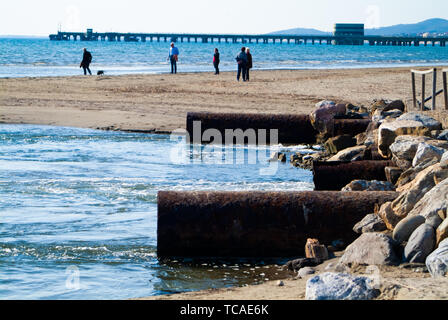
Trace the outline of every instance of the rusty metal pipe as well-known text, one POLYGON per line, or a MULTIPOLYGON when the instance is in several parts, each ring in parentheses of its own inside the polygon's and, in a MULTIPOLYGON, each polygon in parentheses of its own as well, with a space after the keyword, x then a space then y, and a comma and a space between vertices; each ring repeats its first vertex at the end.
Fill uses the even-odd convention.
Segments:
POLYGON ((186 125, 190 140, 190 142, 199 143, 203 143, 202 139, 202 135, 206 129, 217 129, 224 138, 225 130, 229 129, 233 130, 240 129, 244 131, 248 129, 254 129, 256 130, 263 129, 267 130, 267 138, 266 143, 270 143, 270 129, 278 129, 278 143, 283 143, 294 144, 301 143, 308 144, 315 143, 317 132, 312 126, 308 115, 276 114, 248 114, 226 113, 189 112, 187 115, 187 121, 186 125), (193 121, 201 121, 201 127, 199 139, 194 139, 193 126, 193 121))
POLYGON ((159 257, 294 257, 303 255, 304 248, 307 238, 317 238, 324 244, 330 244, 332 240, 341 239, 349 243, 355 239, 356 235, 352 230, 353 225, 369 213, 373 212, 375 204, 380 205, 385 202, 394 200, 399 194, 394 192, 213 192, 189 192, 159 191, 158 196, 158 209, 157 252, 159 257))
MULTIPOLYGON (((215 129, 219 131, 224 138, 225 130, 229 129, 233 130, 240 129, 244 131, 248 129, 267 129, 267 139, 266 143, 270 144, 269 135, 269 129, 278 129, 278 143, 289 144, 311 144, 316 142, 316 137, 318 133, 311 124, 310 116, 302 114, 297 115, 293 114, 247 114, 225 113, 189 112, 187 115, 186 126, 189 138, 189 142, 199 143, 208 142, 202 140, 202 136, 205 130, 210 129, 215 129), (194 135, 193 128, 193 121, 200 121, 201 123, 199 134, 194 135)), ((365 131, 371 120, 359 119, 355 120, 351 119, 335 119, 334 126, 335 135, 348 134, 355 135, 365 131)))
POLYGON ((349 183, 354 180, 374 180, 385 181, 387 180, 384 169, 388 166, 394 166, 392 161, 384 161, 369 160, 365 161, 344 162, 336 161, 313 161, 313 178, 316 191, 329 190, 339 191, 340 190, 349 183))

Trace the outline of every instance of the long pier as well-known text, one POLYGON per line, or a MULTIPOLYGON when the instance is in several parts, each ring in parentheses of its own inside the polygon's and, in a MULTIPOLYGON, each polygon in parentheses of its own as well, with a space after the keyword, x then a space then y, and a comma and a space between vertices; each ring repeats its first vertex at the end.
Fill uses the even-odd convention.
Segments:
POLYGON ((60 32, 49 35, 50 40, 55 41, 104 41, 117 42, 121 41, 128 42, 175 42, 216 43, 265 43, 275 43, 279 44, 286 43, 300 44, 341 45, 402 46, 429 46, 427 45, 445 47, 448 41, 448 37, 408 37, 376 36, 345 36, 323 35, 272 35, 268 34, 258 35, 218 34, 194 34, 172 33, 126 33, 110 32, 98 33, 88 29, 86 33, 80 32, 60 32))

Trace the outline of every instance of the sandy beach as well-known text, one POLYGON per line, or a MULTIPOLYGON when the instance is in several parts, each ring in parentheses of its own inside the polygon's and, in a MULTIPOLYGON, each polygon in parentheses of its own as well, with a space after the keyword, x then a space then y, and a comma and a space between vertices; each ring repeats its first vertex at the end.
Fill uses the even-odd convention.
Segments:
MULTIPOLYGON (((298 278, 296 272, 290 271, 290 276, 281 281, 284 283, 280 287, 278 281, 267 281, 263 284, 241 287, 205 290, 201 291, 146 297, 139 298, 138 300, 255 300, 305 300, 306 286, 307 281, 315 275, 327 272, 335 272, 335 268, 343 252, 336 252, 333 258, 314 268, 317 273, 303 278, 298 278)), ((411 268, 403 268, 391 266, 378 266, 376 273, 380 277, 374 278, 381 293, 376 299, 379 300, 448 300, 448 294, 447 289, 448 283, 448 278, 432 278, 428 273, 420 272, 417 267, 411 268)), ((373 272, 367 270, 367 266, 358 266, 354 265, 346 271, 352 274, 362 276, 373 276, 373 272)))
POLYGON ((319 100, 330 99, 340 102, 350 102, 357 105, 368 104, 374 99, 384 98, 405 100, 411 98, 410 72, 408 68, 389 69, 304 70, 293 70, 253 71, 250 83, 237 82, 235 72, 224 72, 217 76, 212 73, 189 73, 149 75, 53 77, 33 78, 0 78, 0 123, 22 123, 82 127, 87 128, 108 128, 127 130, 146 130, 169 131, 185 127, 186 113, 190 111, 265 113, 308 113, 319 100))

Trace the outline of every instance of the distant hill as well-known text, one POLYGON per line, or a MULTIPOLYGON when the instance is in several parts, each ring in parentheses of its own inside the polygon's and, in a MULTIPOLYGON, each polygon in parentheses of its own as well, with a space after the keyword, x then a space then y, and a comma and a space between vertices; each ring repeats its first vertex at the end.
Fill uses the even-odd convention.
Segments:
POLYGON ((270 33, 268 34, 277 35, 275 34, 288 35, 299 35, 297 34, 304 35, 328 35, 332 33, 328 32, 324 32, 316 29, 306 28, 292 28, 294 29, 289 29, 270 33))
MULTIPOLYGON (((402 24, 385 27, 374 29, 366 29, 365 32, 366 35, 380 35, 384 36, 403 35, 414 35, 424 33, 430 33, 435 34, 444 33, 448 33, 448 20, 438 18, 434 18, 417 23, 413 24, 402 24)), ((290 29, 278 31, 269 34, 276 34, 293 35, 297 34, 304 35, 327 35, 332 33, 321 31, 316 29, 298 28, 293 28, 295 29, 290 29)))
POLYGON ((436 18, 427 20, 414 24, 402 24, 386 27, 375 29, 368 29, 365 31, 366 35, 383 35, 387 36, 398 35, 414 35, 422 33, 448 33, 448 20, 436 18))

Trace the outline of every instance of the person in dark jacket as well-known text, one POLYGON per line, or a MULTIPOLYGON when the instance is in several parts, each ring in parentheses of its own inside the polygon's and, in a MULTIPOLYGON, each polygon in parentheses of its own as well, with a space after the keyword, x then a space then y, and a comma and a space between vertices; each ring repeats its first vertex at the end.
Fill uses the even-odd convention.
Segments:
POLYGON ((215 70, 215 75, 219 75, 219 70, 220 56, 219 52, 217 48, 215 48, 214 52, 213 63, 215 70))
POLYGON ((82 67, 84 71, 84 75, 86 75, 86 71, 88 71, 90 75, 92 74, 90 68, 89 69, 90 64, 92 61, 92 56, 90 52, 85 48, 84 47, 83 52, 84 50, 83 57, 82 61, 80 65, 80 69, 82 67))
POLYGON ((247 48, 243 47, 242 46, 241 50, 236 57, 237 65, 238 63, 237 81, 239 81, 241 73, 242 73, 243 82, 244 81, 246 81, 247 60, 247 56, 245 50, 247 48))
POLYGON ((253 67, 252 60, 252 56, 249 48, 246 48, 247 61, 246 74, 246 81, 249 81, 249 70, 253 67))

